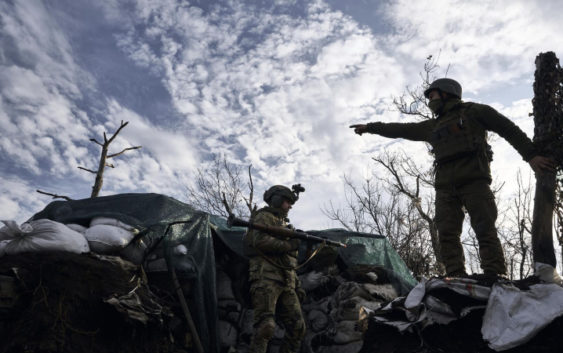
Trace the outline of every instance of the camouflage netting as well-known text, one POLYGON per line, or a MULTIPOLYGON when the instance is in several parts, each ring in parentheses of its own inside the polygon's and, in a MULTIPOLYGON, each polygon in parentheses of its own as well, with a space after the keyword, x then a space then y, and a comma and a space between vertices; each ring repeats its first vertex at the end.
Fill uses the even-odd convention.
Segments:
MULTIPOLYGON (((370 312, 378 309, 385 303, 396 298, 400 294, 407 294, 416 282, 412 277, 405 265, 384 237, 361 233, 354 233, 336 229, 321 231, 307 231, 313 235, 346 243, 347 248, 322 247, 313 259, 297 271, 303 287, 308 295, 302 304, 303 312, 307 327, 307 332, 302 344, 301 353, 321 352, 326 353, 335 353, 339 352, 356 353, 363 347, 370 312)), ((220 346, 222 352, 232 352, 235 348, 238 353, 247 353, 252 333, 253 312, 248 302, 248 267, 242 247, 242 236, 245 231, 241 228, 229 229, 222 218, 211 218, 215 225, 214 232, 221 241, 216 241, 217 271, 217 294, 219 313, 220 346)), ((277 352, 282 342, 284 331, 278 324, 268 352, 277 352)), ((300 263, 307 261, 307 255, 313 252, 320 245, 302 242, 300 250, 300 263)))
POLYGON ((556 159, 559 168, 563 168, 563 71, 560 66, 559 61, 554 52, 546 52, 538 55, 536 59, 536 67, 534 87, 533 112, 535 128, 534 129, 534 142, 543 154, 550 156, 556 159))
MULTIPOLYGON (((536 190, 534 209, 534 218, 532 232, 533 239, 532 246, 535 261, 549 264, 556 267, 556 260, 552 244, 551 227, 551 216, 554 211, 557 216, 559 234, 563 234, 563 71, 554 52, 547 52, 538 54, 535 62, 536 66, 534 86, 533 112, 534 118, 534 143, 540 154, 554 159, 557 167, 557 175, 546 173, 546 175, 537 175, 536 190)), ((559 238, 559 244, 563 245, 563 239, 559 238)))

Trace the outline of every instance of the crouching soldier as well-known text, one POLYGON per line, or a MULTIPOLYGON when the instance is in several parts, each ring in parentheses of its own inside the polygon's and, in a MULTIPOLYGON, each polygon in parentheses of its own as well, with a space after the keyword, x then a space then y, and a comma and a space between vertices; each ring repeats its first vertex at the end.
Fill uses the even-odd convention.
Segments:
MULTIPOLYGON (((269 340, 273 337, 276 324, 275 317, 279 319, 285 329, 285 336, 279 353, 298 352, 306 329, 300 303, 305 293, 300 286, 296 271, 299 239, 291 238, 280 238, 264 232, 250 229, 243 240, 250 256, 249 267, 250 293, 254 316, 254 332, 251 343, 250 352, 255 353, 266 353, 269 340)), ((287 227, 289 221, 287 217, 289 211, 298 198, 298 193, 294 192, 285 186, 275 185, 268 189, 264 194, 264 201, 269 205, 257 211, 252 220, 253 223, 279 227, 287 227)))

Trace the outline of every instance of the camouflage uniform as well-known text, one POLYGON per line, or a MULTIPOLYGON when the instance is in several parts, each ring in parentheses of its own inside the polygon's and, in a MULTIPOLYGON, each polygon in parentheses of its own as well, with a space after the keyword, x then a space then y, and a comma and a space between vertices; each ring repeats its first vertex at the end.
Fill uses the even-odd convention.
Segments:
MULTIPOLYGON (((297 352, 300 347, 301 341, 305 334, 305 325, 298 295, 296 291, 299 287, 299 281, 294 269, 297 265, 297 248, 299 244, 299 240, 281 239, 260 231, 252 230, 244 237, 245 247, 256 250, 250 255, 249 272, 251 301, 254 312, 254 323, 255 329, 250 348, 251 353, 266 353, 268 343, 273 336, 275 327, 275 314, 286 329, 284 341, 280 349, 280 353, 297 352)), ((283 227, 287 225, 284 212, 280 208, 264 207, 257 212, 253 219, 253 223, 283 227)))
POLYGON ((367 124, 367 132, 393 138, 403 138, 416 141, 425 141, 431 144, 436 160, 435 179, 436 199, 435 203, 436 211, 435 219, 438 228, 442 257, 448 274, 459 274, 465 271, 463 250, 460 240, 464 216, 462 205, 467 211, 471 219, 471 224, 478 241, 482 268, 486 274, 506 274, 506 268, 502 249, 495 226, 497 210, 493 195, 489 186, 492 181, 486 139, 487 130, 495 132, 509 142, 527 162, 536 155, 532 142, 515 124, 488 105, 464 102, 456 98, 449 98, 445 103, 438 118, 416 123, 385 123, 377 122, 367 124))

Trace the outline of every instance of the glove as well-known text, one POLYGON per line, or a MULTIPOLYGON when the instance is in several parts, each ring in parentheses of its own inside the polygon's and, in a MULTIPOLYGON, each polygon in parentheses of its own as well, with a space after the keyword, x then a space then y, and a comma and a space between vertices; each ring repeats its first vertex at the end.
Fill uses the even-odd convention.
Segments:
POLYGON ((290 249, 291 251, 296 250, 299 248, 300 244, 300 240, 297 238, 291 238, 289 241, 290 245, 291 243, 291 247, 290 249))

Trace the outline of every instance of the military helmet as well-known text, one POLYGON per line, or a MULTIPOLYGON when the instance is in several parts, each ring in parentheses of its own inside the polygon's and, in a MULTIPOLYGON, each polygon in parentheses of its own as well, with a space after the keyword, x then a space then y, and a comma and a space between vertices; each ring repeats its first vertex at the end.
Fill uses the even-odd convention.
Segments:
POLYGON ((457 98, 461 99, 462 95, 462 88, 460 84, 456 81, 452 79, 448 78, 441 78, 432 82, 428 88, 424 92, 425 97, 428 99, 429 97, 429 93, 433 90, 438 90, 452 95, 457 97, 457 98))
POLYGON ((280 207, 284 199, 288 201, 293 205, 298 199, 298 194, 294 193, 292 190, 285 186, 281 185, 274 185, 267 190, 264 194, 263 198, 266 203, 274 207, 280 207))

